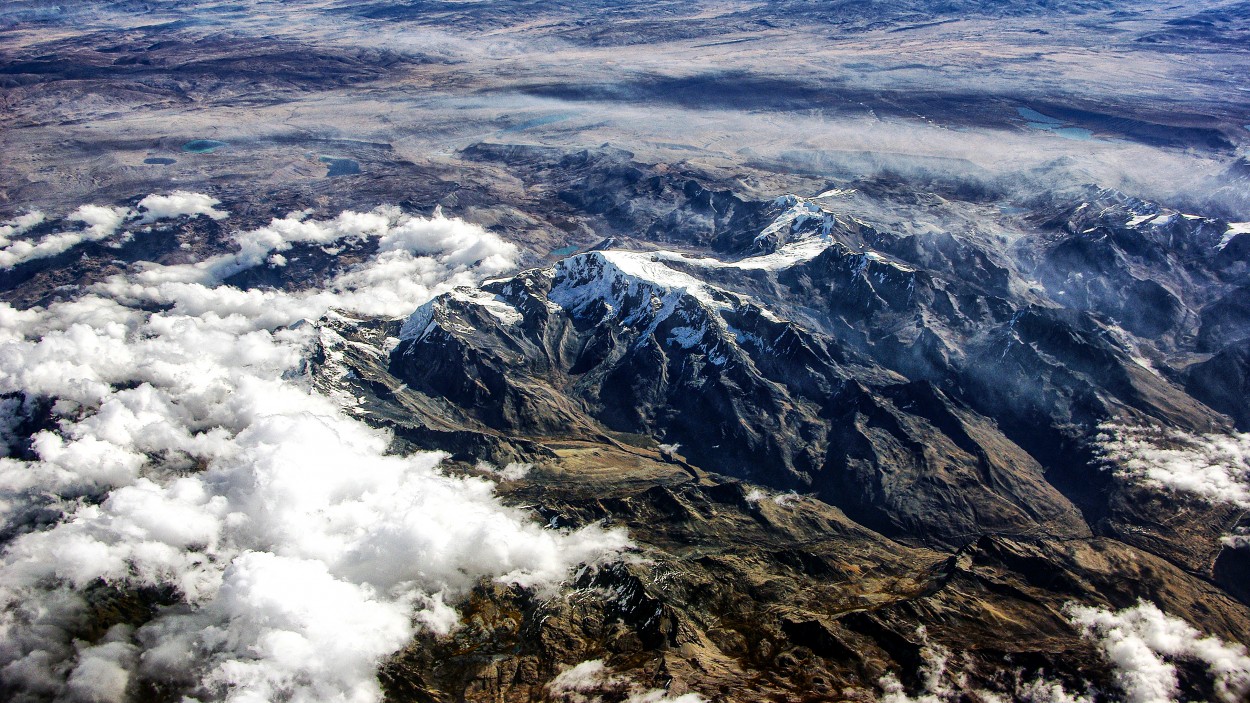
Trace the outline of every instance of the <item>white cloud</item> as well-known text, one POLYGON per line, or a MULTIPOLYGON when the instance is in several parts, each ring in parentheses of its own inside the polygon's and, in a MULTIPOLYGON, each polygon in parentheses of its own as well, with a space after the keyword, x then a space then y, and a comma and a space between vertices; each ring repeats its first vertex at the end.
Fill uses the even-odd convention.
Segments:
POLYGON ((1189 493, 1211 503, 1229 503, 1250 509, 1250 434, 1218 434, 1196 435, 1172 429, 1103 425, 1098 439, 1101 456, 1115 467, 1117 474, 1153 487, 1189 493))
POLYGON ((138 649, 127 642, 131 634, 131 628, 124 625, 116 625, 107 633, 102 643, 94 646, 78 645, 77 662, 69 676, 67 686, 70 700, 86 703, 121 703, 126 700, 127 687, 131 679, 130 672, 135 666, 138 649))
POLYGON ((89 234, 88 239, 93 240, 102 239, 112 235, 125 221, 133 213, 129 208, 100 206, 94 205, 85 205, 80 207, 68 216, 68 220, 86 223, 89 234))
MULTIPOLYGON (((1175 661, 1183 659, 1201 663, 1212 680, 1219 699, 1230 703, 1243 700, 1250 691, 1250 659, 1243 645, 1226 643, 1217 638, 1205 636, 1182 620, 1164 613, 1151 603, 1139 602, 1136 606, 1115 612, 1102 608, 1070 604, 1065 609, 1071 623, 1080 629, 1084 636, 1095 641, 1115 673, 1116 680, 1128 703, 1172 703, 1177 700, 1178 684, 1175 661)), ((880 703, 954 703, 969 697, 990 701, 1012 700, 1033 703, 1090 703, 1099 698, 1089 691, 1079 694, 1067 691, 1062 685, 1039 676, 1018 686, 1015 690, 1003 693, 971 688, 961 672, 951 670, 952 654, 945 648, 929 641, 922 626, 917 630, 922 644, 921 691, 914 696, 908 694, 896 675, 888 674, 879 681, 883 691, 880 703)))
POLYGON ((988 703, 1004 703, 1008 700, 1026 703, 1094 703, 1094 696, 1071 694, 1062 685, 1040 677, 1018 684, 1014 690, 1007 692, 996 692, 970 686, 964 673, 951 668, 953 656, 950 650, 929 640, 924 626, 916 629, 921 645, 920 653, 922 661, 919 673, 922 684, 921 690, 914 696, 910 695, 896 675, 890 673, 878 680, 884 694, 879 699, 880 703, 956 703, 966 700, 979 700, 988 703))
POLYGON ((515 269, 519 252, 516 246, 475 225, 437 214, 431 218, 412 217, 395 208, 383 207, 368 213, 346 211, 330 220, 307 220, 305 213, 294 213, 257 229, 232 234, 240 250, 183 266, 152 266, 135 276, 114 279, 99 287, 107 296, 131 303, 142 301, 174 305, 188 314, 240 315, 247 325, 273 326, 287 319, 315 318, 331 307, 369 315, 402 316, 435 295, 515 269), (286 263, 285 253, 297 244, 327 244, 377 238, 379 252, 366 263, 345 271, 326 283, 324 290, 293 294, 254 290, 244 291, 217 285, 233 274, 265 263, 286 263))
POLYGON ((1217 694, 1224 701, 1239 701, 1250 691, 1250 660, 1243 645, 1225 643, 1214 637, 1206 637, 1182 620, 1164 613, 1151 603, 1139 602, 1137 606, 1116 612, 1094 607, 1070 605, 1067 610, 1072 622, 1083 630, 1086 636, 1097 641, 1107 659, 1115 667, 1117 680, 1130 703, 1169 703, 1176 700, 1177 684, 1176 668, 1172 662, 1178 659, 1188 659, 1202 663, 1214 680, 1217 694))
POLYGON ((49 234, 34 242, 27 240, 9 241, 5 238, 6 245, 0 251, 0 269, 6 269, 31 260, 55 256, 69 250, 82 242, 103 240, 113 235, 129 215, 129 209, 125 208, 84 205, 67 217, 68 220, 83 222, 88 226, 81 231, 72 231, 49 234))
MULTIPOLYGON (((378 661, 407 642, 416 626, 446 632, 458 623, 449 603, 483 577, 537 587, 561 581, 573 566, 616 553, 628 545, 624 533, 591 527, 574 532, 544 529, 530 514, 501 505, 489 480, 450 477, 439 470, 441 454, 392 455, 390 435, 354 420, 292 373, 316 332, 310 325, 289 327, 302 318, 316 319, 333 307, 404 315, 438 291, 479 280, 514 265, 515 248, 460 220, 412 218, 389 210, 309 224, 313 238, 392 235, 389 249, 331 282, 329 290, 295 293, 244 291, 221 285, 208 266, 150 267, 134 275, 114 277, 78 300, 22 311, 0 304, 0 394, 55 399, 56 426, 31 438, 36 460, 0 459, 0 520, 16 534, 0 557, 0 680, 15 691, 66 699, 113 701, 141 676, 177 684, 199 700, 373 701, 380 697, 375 671, 378 661), (183 601, 133 630, 123 628, 96 642, 80 641, 89 611, 83 589, 102 581, 123 587, 172 586, 183 601), (25 524, 33 513, 57 519, 37 531, 25 524)), ((11 436, 23 407, 6 400, 1 424, 11 436)), ((266 234, 252 250, 266 251, 266 234)))
POLYGON ((560 698, 577 703, 584 703, 591 700, 599 700, 589 694, 600 693, 607 689, 620 688, 624 683, 619 677, 613 676, 608 668, 602 660, 587 660, 563 671, 548 683, 547 687, 552 694, 560 698))
POLYGON ((128 220, 138 217, 134 224, 141 225, 185 215, 194 217, 201 215, 220 220, 228 216, 226 212, 215 209, 219 201, 207 195, 180 191, 166 195, 150 194, 138 202, 138 211, 129 208, 92 205, 83 205, 67 216, 66 221, 85 223, 85 229, 59 232, 47 235, 37 241, 23 240, 12 241, 11 237, 22 234, 45 220, 46 216, 40 212, 32 212, 0 225, 0 269, 7 269, 28 261, 59 255, 82 243, 105 240, 117 233, 128 220))
POLYGON ((880 703, 940 703, 957 699, 962 686, 957 676, 948 671, 948 662, 951 654, 945 647, 929 641, 925 627, 921 626, 916 631, 922 643, 921 651, 922 663, 920 672, 923 683, 923 690, 918 696, 913 698, 907 694, 902 684, 894 674, 888 674, 879 681, 884 693, 880 703))
POLYGON ((44 221, 46 217, 44 213, 37 211, 32 211, 9 220, 0 225, 0 247, 7 247, 10 243, 10 237, 23 234, 44 221))
POLYGON ((229 214, 216 208, 220 201, 207 195, 183 191, 176 191, 167 195, 150 194, 138 202, 138 212, 141 216, 137 224, 148 224, 163 219, 172 219, 182 216, 196 217, 202 215, 215 220, 225 219, 229 214))
POLYGON ((515 481, 524 478, 532 470, 533 465, 529 463, 524 463, 512 462, 501 468, 487 462, 478 462, 476 468, 481 471, 496 476, 502 480, 509 481, 515 481))
POLYGON ((745 500, 751 504, 756 504, 766 499, 770 500, 779 506, 785 506, 791 504, 799 499, 799 495, 793 491, 774 494, 770 496, 767 492, 757 487, 752 487, 745 496, 745 500))
POLYGON ((613 672, 602 660, 588 660, 580 663, 560 673, 546 686, 555 698, 573 703, 601 703, 604 699, 601 694, 613 694, 613 699, 623 693, 628 694, 623 703, 705 703, 705 699, 697 693, 689 693, 673 696, 662 689, 646 689, 613 672))
POLYGON ((625 703, 705 703, 705 699, 697 693, 689 693, 676 696, 672 696, 662 689, 652 689, 647 691, 633 694, 626 699, 625 703))
POLYGON ((1221 538, 1221 542, 1228 547, 1235 549, 1250 549, 1250 528, 1244 527, 1236 528, 1233 534, 1226 535, 1221 538))

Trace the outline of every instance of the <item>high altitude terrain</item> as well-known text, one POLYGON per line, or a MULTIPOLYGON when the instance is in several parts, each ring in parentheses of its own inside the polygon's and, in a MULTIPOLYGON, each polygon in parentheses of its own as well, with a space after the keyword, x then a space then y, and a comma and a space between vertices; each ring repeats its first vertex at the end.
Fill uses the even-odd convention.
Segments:
POLYGON ((0 409, 0 540, 0 689, 9 700, 681 701, 1247 700, 1250 687, 1250 235, 1250 2, 983 2, 26 2, 0 6, 0 409))

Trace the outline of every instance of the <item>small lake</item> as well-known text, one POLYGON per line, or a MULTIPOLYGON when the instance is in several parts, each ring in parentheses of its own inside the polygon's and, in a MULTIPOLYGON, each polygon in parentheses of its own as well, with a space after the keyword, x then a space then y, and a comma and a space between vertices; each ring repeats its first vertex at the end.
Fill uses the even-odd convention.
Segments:
POLYGON ((352 159, 332 157, 323 155, 319 157, 319 161, 328 165, 328 170, 325 177, 334 177, 359 174, 361 170, 358 162, 352 159))
POLYGON ((1064 120, 1048 116, 1026 107, 1020 107, 1016 109, 1020 116, 1030 122, 1030 124, 1035 123, 1057 125, 1065 124, 1064 120))
POLYGON ((571 245, 550 251, 550 254, 558 257, 566 257, 570 256, 578 251, 579 247, 571 245))
POLYGON ((181 148, 184 152, 199 154, 209 154, 229 145, 227 143, 215 140, 207 139, 198 139, 183 144, 181 148))
POLYGON ((151 157, 145 159, 143 163, 150 165, 171 165, 176 163, 176 159, 161 157, 151 157))
POLYGON ((1071 126, 1069 122, 1061 119, 1049 116, 1026 107, 1018 107, 1016 110, 1020 117, 1024 118, 1028 127, 1039 130, 1048 132, 1064 138, 1081 141, 1095 141, 1092 130, 1071 126))

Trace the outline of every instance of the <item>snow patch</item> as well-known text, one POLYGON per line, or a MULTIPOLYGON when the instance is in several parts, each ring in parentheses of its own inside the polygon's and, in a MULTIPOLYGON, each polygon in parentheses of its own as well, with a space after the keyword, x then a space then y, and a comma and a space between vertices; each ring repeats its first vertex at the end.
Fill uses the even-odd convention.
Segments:
POLYGON ((814 197, 819 198, 844 197, 852 195, 858 191, 853 188, 848 188, 846 189, 833 189, 825 191, 814 197))
POLYGON ((1228 227, 1225 231, 1220 241, 1217 245, 1217 250, 1222 250, 1236 237, 1240 235, 1250 233, 1250 222, 1241 222, 1237 223, 1229 223, 1228 227))
POLYGON ((513 325, 520 324, 523 320, 523 316, 516 308, 501 297, 476 288, 460 287, 452 291, 448 294, 463 302, 477 305, 506 325, 513 325))

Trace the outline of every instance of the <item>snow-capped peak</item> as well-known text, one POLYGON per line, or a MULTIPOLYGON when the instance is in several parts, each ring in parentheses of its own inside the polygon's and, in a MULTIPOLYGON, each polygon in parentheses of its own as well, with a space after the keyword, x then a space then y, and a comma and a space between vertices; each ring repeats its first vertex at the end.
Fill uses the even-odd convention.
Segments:
POLYGON ((592 301, 601 301, 611 309, 619 309, 627 300, 638 300, 644 295, 667 305, 686 293, 713 309, 730 307, 736 296, 707 284, 692 276, 674 269, 664 263, 667 252, 635 252, 610 250, 591 252, 571 257, 557 264, 555 271, 555 286, 549 294, 549 300, 571 311, 579 311, 592 301))
POLYGON ((755 246, 770 253, 780 247, 790 242, 799 241, 817 235, 828 238, 837 221, 835 214, 816 203, 793 194, 788 194, 773 200, 773 206, 782 212, 754 238, 755 246))
POLYGON ((523 317, 519 311, 502 297, 481 289, 468 286, 460 286, 423 304, 407 318, 401 328, 399 340, 421 339, 437 325, 436 316, 439 310, 452 301, 480 307, 484 311, 505 324, 516 324, 522 321, 523 317))

